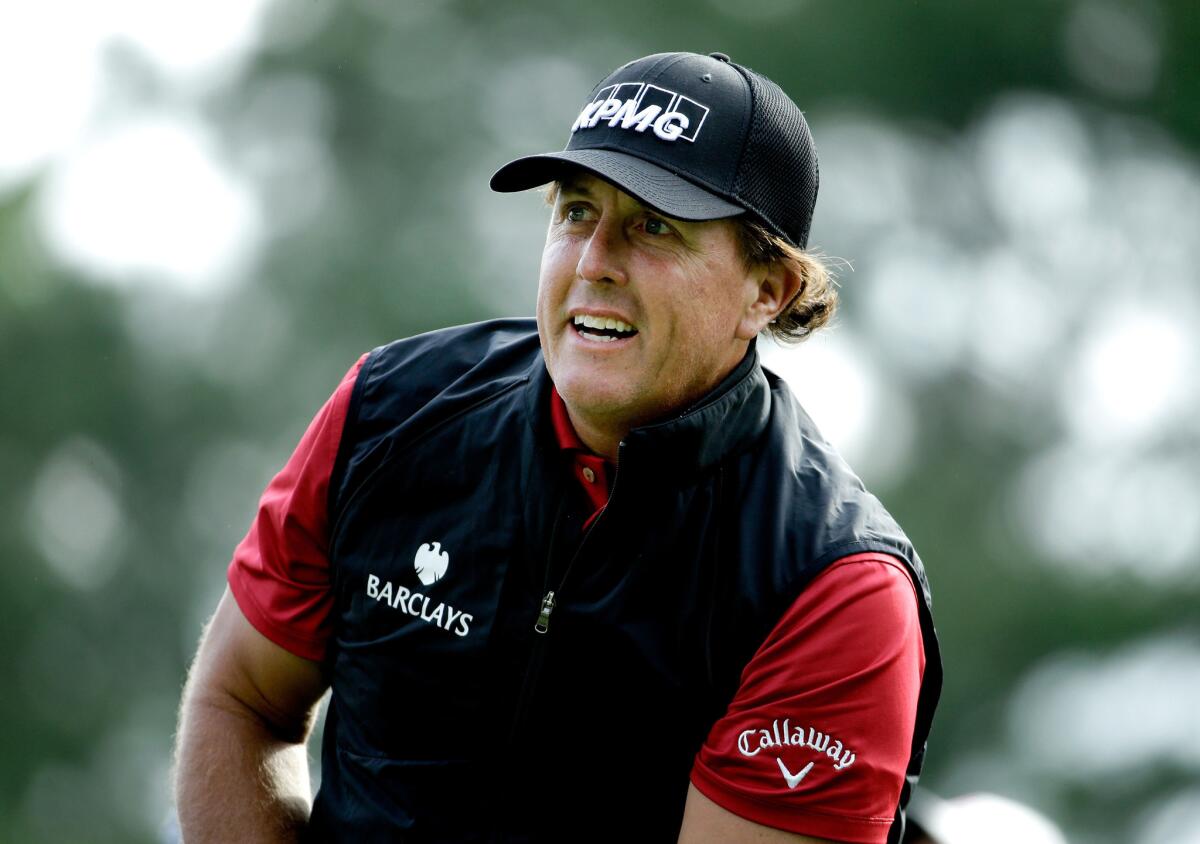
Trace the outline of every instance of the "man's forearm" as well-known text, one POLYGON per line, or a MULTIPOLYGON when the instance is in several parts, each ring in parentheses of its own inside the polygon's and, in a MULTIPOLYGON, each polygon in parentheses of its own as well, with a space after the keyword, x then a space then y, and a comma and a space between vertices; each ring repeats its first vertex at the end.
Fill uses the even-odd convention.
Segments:
POLYGON ((189 689, 185 694, 177 743, 176 799, 184 844, 211 842, 294 842, 307 822, 311 805, 307 753, 302 736, 280 737, 263 720, 234 699, 215 694, 201 694, 189 689))

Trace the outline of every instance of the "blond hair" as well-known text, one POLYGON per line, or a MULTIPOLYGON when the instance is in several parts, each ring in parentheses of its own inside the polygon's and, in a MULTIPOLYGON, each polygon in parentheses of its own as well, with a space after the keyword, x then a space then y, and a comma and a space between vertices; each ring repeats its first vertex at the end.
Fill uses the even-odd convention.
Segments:
POLYGON ((768 229, 754 218, 747 215, 735 219, 744 260, 748 267, 765 266, 780 263, 800 279, 800 288, 791 301, 766 328, 772 338, 781 343, 798 343, 831 321, 837 307, 838 299, 835 277, 819 254, 797 247, 768 229))

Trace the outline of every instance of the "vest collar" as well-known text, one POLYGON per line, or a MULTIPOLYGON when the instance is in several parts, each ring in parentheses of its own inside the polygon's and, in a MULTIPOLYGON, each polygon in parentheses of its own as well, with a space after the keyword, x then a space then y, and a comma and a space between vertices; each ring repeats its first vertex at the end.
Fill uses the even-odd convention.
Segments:
MULTIPOLYGON (((622 475, 670 471, 670 479, 678 479, 680 473, 698 473, 713 467, 724 458, 745 450, 766 429, 771 407, 771 392, 759 361, 755 340, 737 367, 711 391, 679 415, 632 430, 621 443, 618 470, 622 475)), ((526 394, 526 409, 537 440, 542 448, 554 448, 556 443, 549 413, 549 391, 552 384, 539 348, 531 367, 526 394)))

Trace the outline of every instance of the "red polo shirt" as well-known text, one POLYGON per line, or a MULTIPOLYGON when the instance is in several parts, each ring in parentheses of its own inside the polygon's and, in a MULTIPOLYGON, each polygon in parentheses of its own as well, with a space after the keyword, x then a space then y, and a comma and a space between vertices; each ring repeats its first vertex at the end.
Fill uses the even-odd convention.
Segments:
MULTIPOLYGON (((709 798, 731 812, 761 824, 837 841, 884 844, 897 803, 909 754, 924 661, 914 585, 903 563, 886 553, 862 553, 839 559, 813 580, 778 622, 741 674, 741 684, 725 715, 714 725, 694 760, 690 782, 709 798)), ((333 600, 327 551, 327 492, 353 386, 365 356, 354 365, 310 425, 288 462, 263 493, 257 515, 228 568, 229 586, 244 615, 265 637, 298 656, 318 661, 324 657, 330 636, 333 600)), ((551 410, 558 446, 573 453, 573 472, 597 518, 608 500, 612 468, 579 440, 560 397, 552 390, 551 410)))

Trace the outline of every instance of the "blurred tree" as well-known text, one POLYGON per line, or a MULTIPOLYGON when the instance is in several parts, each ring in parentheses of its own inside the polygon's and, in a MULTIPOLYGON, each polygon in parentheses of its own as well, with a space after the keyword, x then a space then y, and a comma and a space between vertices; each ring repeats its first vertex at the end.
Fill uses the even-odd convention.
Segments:
MULTIPOLYGON (((810 114, 819 148, 828 126, 866 125, 903 158, 923 149, 928 169, 947 168, 945 197, 918 173, 904 189, 905 203, 986 204, 980 168, 964 160, 1004 91, 1036 92, 1068 105, 1091 138, 1143 125, 1185 147, 1183 173, 1193 184, 1200 133, 1200 67, 1193 57, 1200 21, 1194 2, 826 3, 775 0, 596 4, 565 11, 560 3, 358 2, 266 5, 256 51, 205 85, 182 85, 134 43, 110 39, 99 125, 143 113, 187 116, 214 131, 216 161, 252 189, 259 226, 248 263, 194 290, 171 284, 169 273, 106 269, 67 258, 46 229, 47 204, 61 161, 0 189, 0 515, 7 541, 0 576, 0 713, 7 725, 0 761, 0 841, 151 841, 161 837, 168 809, 166 774, 178 692, 204 617, 216 603, 229 554, 249 523, 257 495, 356 355, 392 338, 459 322, 532 311, 544 212, 537 197, 491 197, 486 176, 509 157, 560 144, 584 91, 619 59, 667 49, 722 50, 775 78, 810 114)), ((844 328, 917 415, 904 471, 872 485, 913 537, 932 574, 948 680, 926 775, 933 784, 1019 785, 1073 833, 1101 843, 1132 840, 1129 820, 1195 778, 1200 751, 1160 761, 1122 782, 1061 775, 1025 755, 1011 696, 1052 653, 1105 654, 1122 644, 1195 627, 1196 577, 1162 581, 1125 572, 1089 580, 1065 571, 1012 517, 1011 492, 1033 460, 1065 437, 1055 388, 1086 328, 1074 302, 1064 305, 1064 330, 1022 371, 1018 388, 983 376, 966 355, 922 372, 894 356, 869 305, 888 250, 917 225, 980 266, 980 254, 1009 242, 997 213, 921 212, 860 225, 824 221, 818 204, 816 240, 860 266, 844 280, 844 328)), ((840 158, 837 170, 824 167, 830 200, 864 219, 887 185, 838 194, 853 175, 840 158)), ((909 277, 923 303, 902 317, 931 336, 939 289, 909 277)), ((1179 426, 1162 433, 1189 465, 1200 455, 1194 430, 1179 426)), ((1068 296, 1048 251, 1027 256, 1051 273, 1049 297, 1068 296)), ((876 432, 898 423, 899 408, 883 408, 876 432)), ((1195 273, 1162 282, 1194 289, 1195 273)), ((1071 245, 1066 227, 1043 247, 1071 245)))

